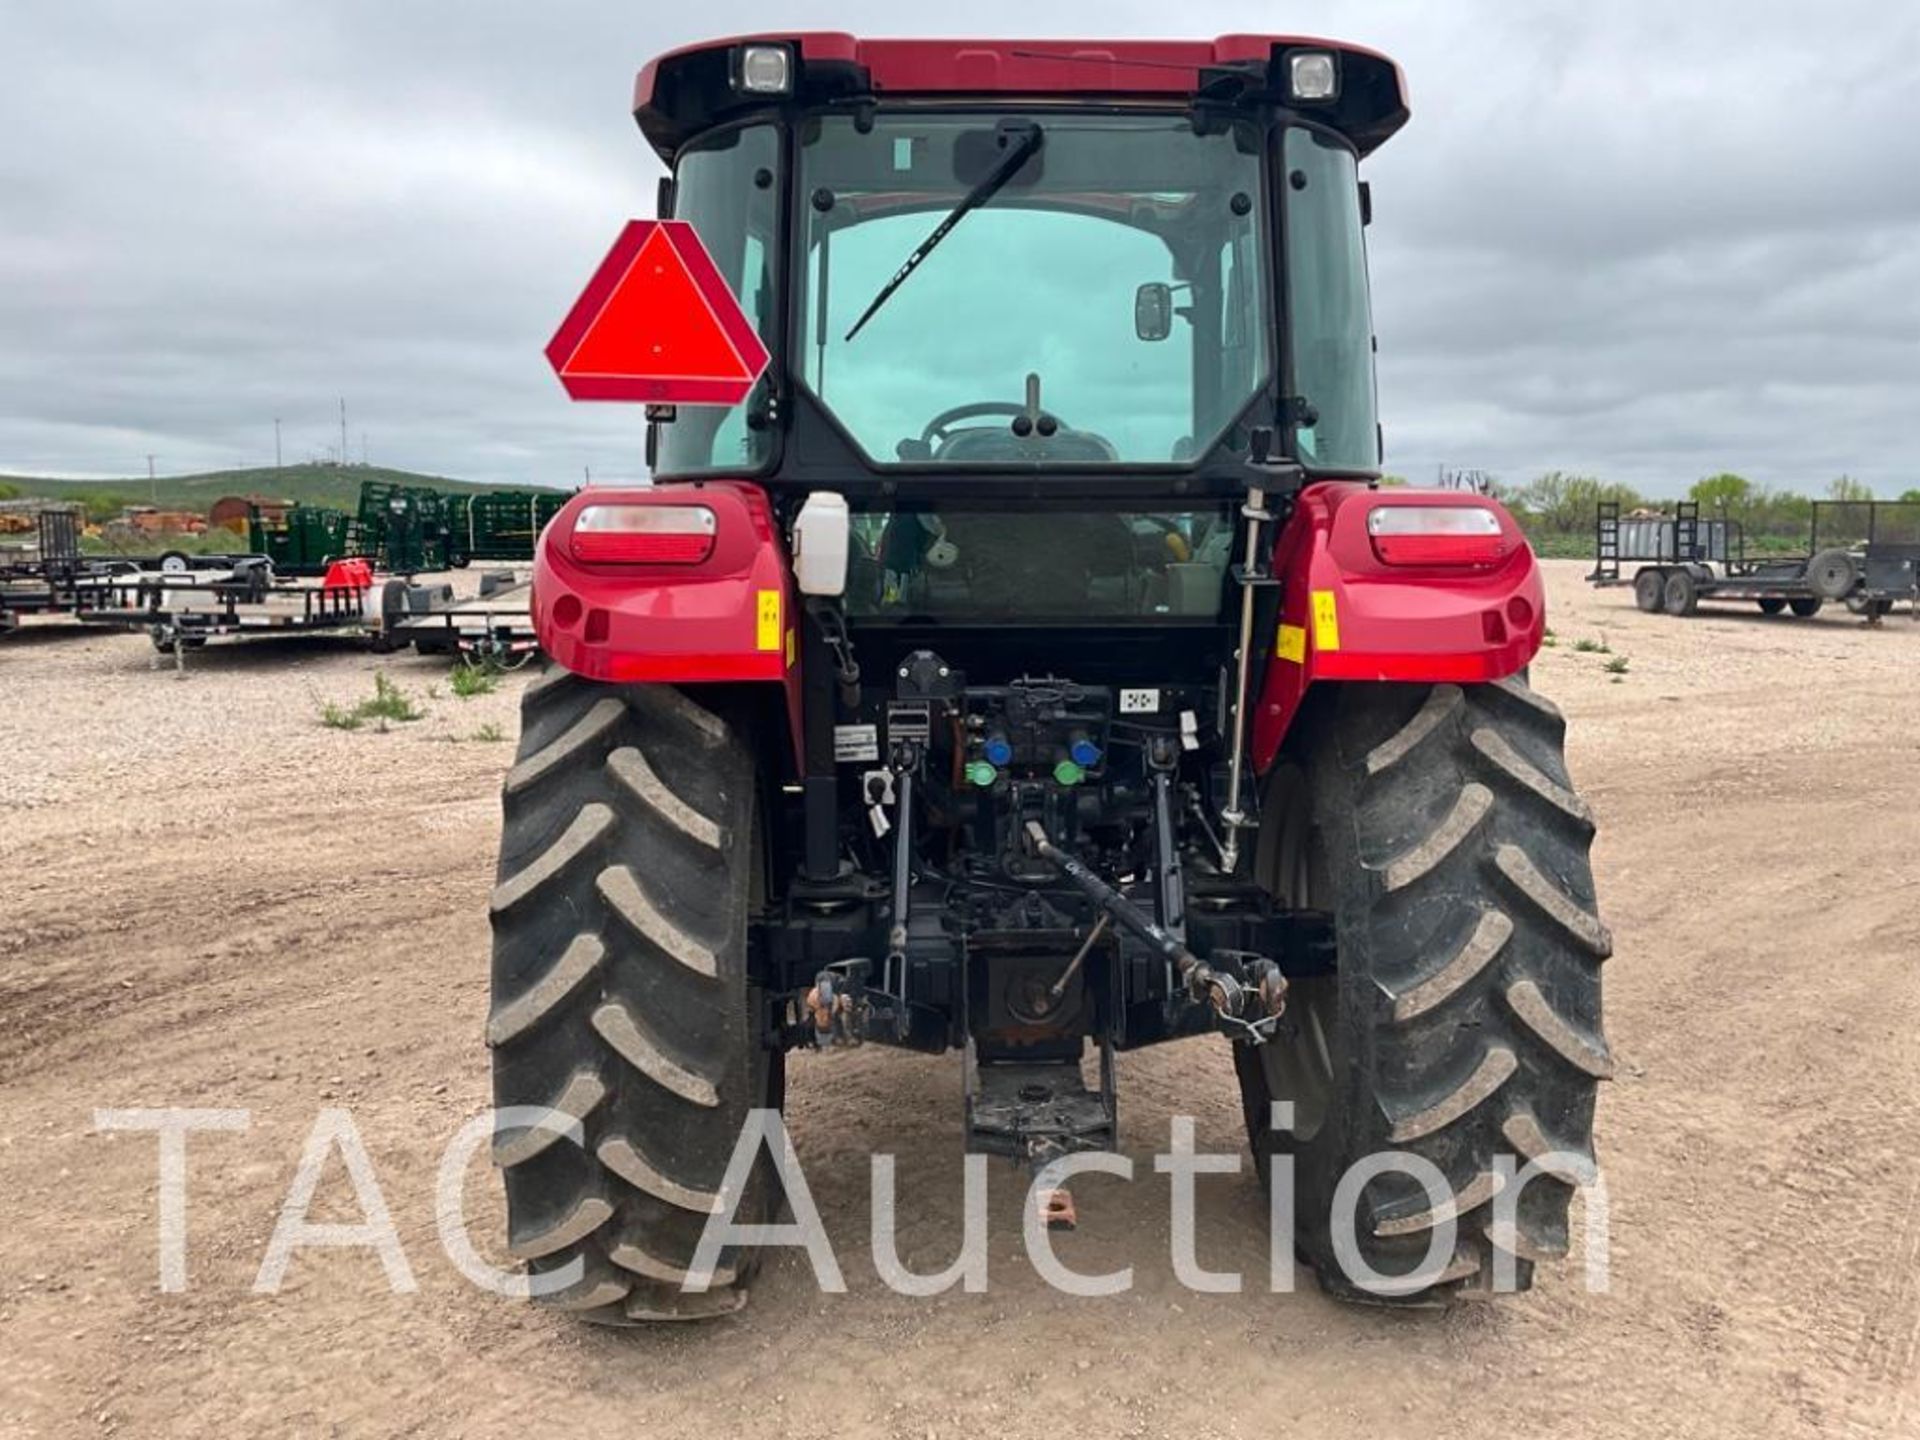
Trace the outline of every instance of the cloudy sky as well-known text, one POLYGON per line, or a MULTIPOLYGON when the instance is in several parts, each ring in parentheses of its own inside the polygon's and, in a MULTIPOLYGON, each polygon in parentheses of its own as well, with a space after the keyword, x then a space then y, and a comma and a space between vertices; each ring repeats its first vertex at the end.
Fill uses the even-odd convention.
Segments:
MULTIPOLYGON (((539 351, 624 217, 650 213, 657 169, 626 113, 633 71, 652 53, 705 36, 777 27, 925 34, 913 8, 864 0, 669 5, 640 0, 407 3, 403 0, 0 0, 0 397, 0 473, 74 474, 170 473, 272 461, 276 415, 290 461, 338 444, 337 396, 347 397, 353 458, 482 480, 567 482, 640 476, 641 417, 630 407, 569 405, 539 351)), ((1162 35, 1170 13, 1197 36, 1286 26, 1375 44, 1407 67, 1415 120, 1374 159, 1373 259, 1389 466, 1422 479, 1444 462, 1520 480, 1551 467, 1600 474, 1669 493, 1719 469, 1810 489, 1846 471, 1890 495, 1920 480, 1920 6, 1902 3, 1433 3, 1429 0, 1165 5, 975 0, 965 11, 972 33, 1030 36, 1162 35)))

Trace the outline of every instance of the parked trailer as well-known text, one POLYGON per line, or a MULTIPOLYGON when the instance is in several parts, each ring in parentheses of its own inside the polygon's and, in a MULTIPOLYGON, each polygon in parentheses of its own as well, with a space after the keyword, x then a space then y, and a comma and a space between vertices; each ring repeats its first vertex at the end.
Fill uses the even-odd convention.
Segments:
POLYGON ((77 507, 52 507, 40 511, 35 520, 35 544, 9 556, 0 555, 0 635, 17 629, 20 616, 28 614, 69 614, 79 616, 106 601, 111 585, 131 578, 159 576, 190 576, 198 572, 219 572, 257 556, 191 555, 176 550, 147 555, 88 556, 80 550, 80 515, 77 507))
POLYGON ((267 557, 251 557, 227 571, 118 576, 105 585, 97 603, 79 615, 90 624, 146 630, 158 652, 177 656, 220 636, 352 631, 366 626, 366 598, 374 583, 371 568, 361 558, 338 561, 319 579, 275 577, 267 557))
POLYGON ((1920 598, 1920 505, 1909 502, 1815 502, 1807 555, 1758 558, 1748 556, 1744 527, 1734 520, 1701 520, 1697 502, 1678 501, 1671 516, 1621 516, 1618 502, 1601 502, 1597 509, 1595 565, 1588 579, 1598 587, 1632 583, 1637 608, 1649 613, 1692 614, 1701 601, 1752 602, 1765 614, 1811 618, 1831 600, 1873 620, 1887 614, 1898 600, 1920 598))
POLYGON ((417 653, 453 655, 518 667, 539 650, 532 623, 528 573, 507 570, 483 572, 476 597, 456 598, 448 585, 415 585, 399 579, 387 581, 381 595, 381 622, 376 648, 391 650, 412 646, 417 653))
POLYGON ((1920 618, 1920 501, 1827 501, 1813 505, 1812 548, 1817 562, 1822 556, 1847 555, 1858 578, 1857 589, 1845 599, 1849 609, 1876 619, 1890 612, 1898 600, 1912 601, 1916 618, 1920 618))

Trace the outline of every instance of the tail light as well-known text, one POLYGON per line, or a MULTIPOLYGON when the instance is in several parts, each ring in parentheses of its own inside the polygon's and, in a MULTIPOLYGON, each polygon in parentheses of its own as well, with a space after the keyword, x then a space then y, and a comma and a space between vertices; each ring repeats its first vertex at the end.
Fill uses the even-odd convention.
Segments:
POLYGON ((585 563, 640 564, 695 564, 706 560, 714 549, 716 530, 715 512, 704 506, 607 504, 585 506, 575 519, 570 542, 572 558, 585 563))
POLYGON ((1397 566, 1488 566, 1503 560, 1514 547, 1496 512, 1483 506, 1425 506, 1381 504, 1368 513, 1367 528, 1375 554, 1382 563, 1397 566))

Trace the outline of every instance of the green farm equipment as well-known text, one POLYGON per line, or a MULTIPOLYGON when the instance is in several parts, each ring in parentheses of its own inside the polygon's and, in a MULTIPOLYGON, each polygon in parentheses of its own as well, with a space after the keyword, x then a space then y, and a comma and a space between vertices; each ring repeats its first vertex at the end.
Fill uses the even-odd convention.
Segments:
POLYGON ((379 568, 398 573, 424 573, 464 567, 474 561, 531 562, 539 530, 565 505, 569 495, 560 491, 504 490, 467 495, 367 481, 361 487, 358 521, 362 552, 375 558, 379 568))
POLYGON ((315 576, 323 574, 332 561, 361 553, 361 523, 347 512, 329 507, 297 504, 276 513, 250 505, 248 519, 249 549, 270 559, 276 574, 291 576, 315 576))
POLYGON ((433 490, 366 480, 361 487, 358 515, 363 551, 375 559, 377 569, 398 573, 438 572, 449 568, 452 514, 449 496, 433 490))
POLYGON ((569 495, 560 491, 503 490, 474 495, 450 497, 453 520, 449 559, 456 568, 473 561, 531 562, 535 543, 542 528, 564 507, 569 495))

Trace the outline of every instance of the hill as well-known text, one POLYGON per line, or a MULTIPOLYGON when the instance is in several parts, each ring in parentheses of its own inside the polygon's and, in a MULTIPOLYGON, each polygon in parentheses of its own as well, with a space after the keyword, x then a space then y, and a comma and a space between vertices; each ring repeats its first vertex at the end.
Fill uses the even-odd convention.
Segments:
POLYGON ((143 477, 101 480, 61 480, 0 474, 0 499, 11 489, 19 495, 81 501, 98 519, 114 515, 126 504, 157 504, 160 508, 204 512, 223 496, 259 494, 273 498, 350 510, 356 509, 361 483, 368 480, 454 492, 478 492, 507 487, 377 467, 312 464, 290 464, 285 466, 230 470, 160 478, 151 483, 143 477))

